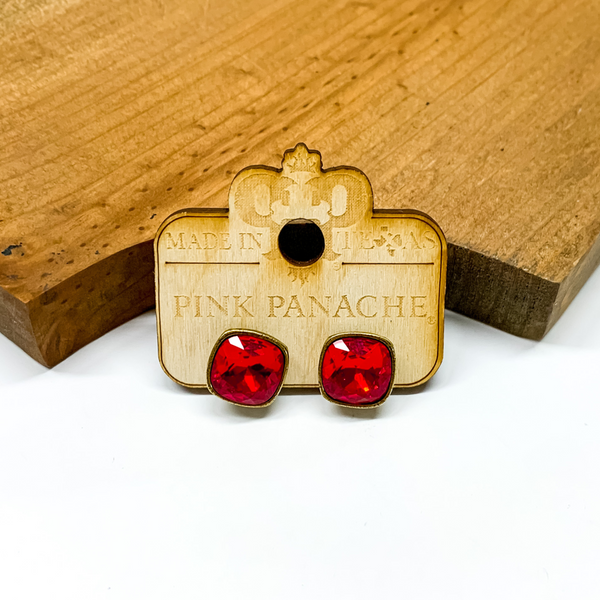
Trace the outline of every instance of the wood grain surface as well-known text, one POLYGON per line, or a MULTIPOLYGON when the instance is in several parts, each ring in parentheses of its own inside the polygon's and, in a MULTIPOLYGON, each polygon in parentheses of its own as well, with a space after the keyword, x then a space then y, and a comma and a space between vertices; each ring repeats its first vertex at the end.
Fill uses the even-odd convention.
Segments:
POLYGON ((228 188, 235 173, 250 164, 280 165, 283 151, 301 141, 322 151, 326 166, 351 164, 368 174, 378 208, 416 208, 429 214, 441 225, 449 241, 447 307, 518 335, 540 339, 558 318, 600 260, 600 86, 600 2, 596 0, 393 0, 372 1, 208 0, 6 0, 0 4, 0 330, 45 365, 52 366, 83 345, 154 304, 152 239, 160 222, 178 208, 226 205, 228 188))

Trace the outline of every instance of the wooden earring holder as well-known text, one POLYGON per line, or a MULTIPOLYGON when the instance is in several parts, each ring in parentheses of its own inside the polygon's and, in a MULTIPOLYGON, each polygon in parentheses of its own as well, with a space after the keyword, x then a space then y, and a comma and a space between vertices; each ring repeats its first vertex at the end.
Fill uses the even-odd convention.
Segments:
POLYGON ((424 383, 436 372, 442 360, 447 247, 445 237, 436 223, 424 213, 408 210, 374 210, 372 188, 365 174, 351 166, 322 169, 321 154, 300 144, 284 153, 281 170, 260 165, 243 169, 233 180, 229 194, 229 209, 189 209, 172 214, 159 228, 155 240, 156 306, 160 365, 175 382, 190 387, 207 387, 207 364, 216 341, 229 329, 260 331, 281 341, 289 350, 289 365, 284 387, 319 387, 318 361, 325 341, 335 334, 363 332, 390 340, 396 352, 394 387, 410 387, 424 383))

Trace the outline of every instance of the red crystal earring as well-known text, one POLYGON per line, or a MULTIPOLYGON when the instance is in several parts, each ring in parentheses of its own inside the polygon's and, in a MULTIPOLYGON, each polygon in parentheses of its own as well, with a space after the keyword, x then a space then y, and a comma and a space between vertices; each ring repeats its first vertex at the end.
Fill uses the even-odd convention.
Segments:
POLYGON ((282 387, 289 361, 289 355, 286 346, 276 339, 265 334, 249 330, 228 330, 217 341, 212 351, 208 362, 207 381, 210 392, 227 401, 240 406, 251 407, 265 407, 272 403, 282 387))
POLYGON ((325 342, 319 361, 319 385, 321 393, 328 400, 342 406, 358 408, 371 408, 381 405, 392 391, 395 369, 395 352, 391 342, 382 337, 364 333, 335 334, 325 342))

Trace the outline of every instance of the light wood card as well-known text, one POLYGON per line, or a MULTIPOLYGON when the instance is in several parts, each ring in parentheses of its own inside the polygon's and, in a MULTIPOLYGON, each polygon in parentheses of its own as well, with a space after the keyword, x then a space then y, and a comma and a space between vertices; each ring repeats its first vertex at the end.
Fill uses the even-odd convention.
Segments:
POLYGON ((396 356, 395 388, 419 385, 431 377, 440 365, 443 353, 443 323, 447 248, 444 234, 432 219, 417 211, 373 211, 373 193, 368 179, 359 169, 344 167, 322 170, 321 155, 300 144, 284 153, 281 170, 264 166, 245 168, 234 178, 229 191, 229 209, 190 209, 173 214, 160 226, 155 241, 156 300, 160 361, 167 374, 178 383, 192 387, 205 387, 208 361, 216 341, 228 329, 245 329, 265 333, 281 341, 289 349, 289 366, 284 387, 317 387, 319 355, 327 338, 335 334, 362 332, 384 337, 393 344, 396 356), (309 228, 319 239, 294 237, 309 228), (317 240, 323 240, 322 253, 317 240))

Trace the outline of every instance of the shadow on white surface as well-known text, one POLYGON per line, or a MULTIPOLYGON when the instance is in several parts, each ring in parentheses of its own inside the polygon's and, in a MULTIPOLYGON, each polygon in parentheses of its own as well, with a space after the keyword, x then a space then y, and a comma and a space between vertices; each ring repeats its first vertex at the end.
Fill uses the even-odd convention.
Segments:
POLYGON ((124 375, 136 377, 146 384, 148 375, 158 370, 162 375, 158 357, 155 310, 150 310, 122 325, 82 348, 56 366, 53 370, 74 376, 101 375, 124 375))
POLYGON ((578 348, 600 348, 600 269, 597 269, 586 283, 561 317, 542 341, 542 343, 560 346, 570 346, 578 348))
POLYGON ((0 387, 42 376, 49 370, 40 364, 29 356, 15 344, 4 336, 0 334, 0 387))

